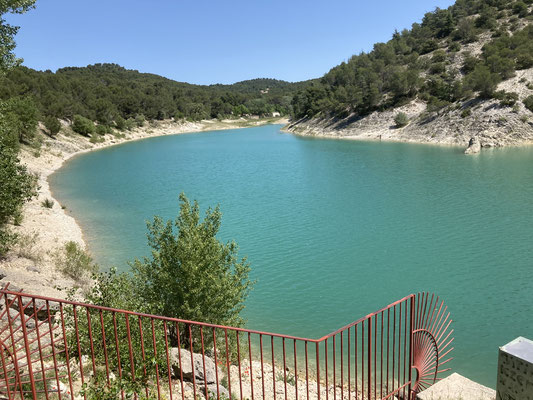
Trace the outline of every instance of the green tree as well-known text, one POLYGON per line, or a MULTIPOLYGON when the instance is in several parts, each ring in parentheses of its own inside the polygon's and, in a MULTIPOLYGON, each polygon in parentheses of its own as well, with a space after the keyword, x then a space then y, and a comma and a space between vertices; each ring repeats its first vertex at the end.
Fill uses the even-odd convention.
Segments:
POLYGON ((18 27, 7 24, 3 16, 7 13, 12 13, 21 14, 34 7, 35 0, 1 0, 0 3, 0 73, 4 72, 9 68, 20 63, 22 61, 16 58, 13 52, 16 45, 14 40, 14 36, 17 32, 19 28, 18 27))
POLYGON ((94 123, 90 120, 80 115, 75 115, 73 120, 72 127, 72 128, 75 132, 85 136, 89 136, 91 134, 95 132, 95 127, 94 123))
POLYGON ((499 78, 497 74, 492 73, 488 67, 484 65, 477 65, 472 73, 467 76, 467 80, 471 89, 478 92, 482 98, 491 98, 495 91, 498 83, 499 82, 499 78))
MULTIPOLYGON (((220 227, 222 215, 219 206, 206 211, 204 220, 200 221, 200 210, 197 201, 191 204, 183 193, 179 195, 180 202, 180 213, 174 222, 170 220, 165 222, 159 217, 148 223, 148 242, 153 251, 150 258, 136 259, 130 264, 133 272, 133 279, 138 289, 138 295, 146 304, 150 305, 150 312, 166 316, 225 325, 242 326, 244 322, 240 314, 244 306, 244 302, 253 284, 248 278, 250 266, 245 258, 237 259, 238 246, 235 242, 221 243, 216 236, 220 227)), ((187 341, 185 335, 182 340, 187 341)))
POLYGON ((4 105, 2 112, 8 123, 16 134, 20 142, 29 144, 35 136, 39 118, 39 112, 33 100, 28 97, 15 97, 8 100, 4 105))
MULTIPOLYGON (((18 236, 9 231, 7 224, 20 217, 21 208, 24 203, 32 198, 35 194, 35 178, 27 172, 27 168, 21 165, 17 156, 16 149, 0 135, 0 242, 0 257, 3 257, 15 242, 18 236)), ((0 120, 0 131, 4 131, 5 127, 5 123, 0 120)))
POLYGON ((43 122, 51 137, 57 135, 61 129, 61 124, 57 118, 52 116, 46 116, 43 122))

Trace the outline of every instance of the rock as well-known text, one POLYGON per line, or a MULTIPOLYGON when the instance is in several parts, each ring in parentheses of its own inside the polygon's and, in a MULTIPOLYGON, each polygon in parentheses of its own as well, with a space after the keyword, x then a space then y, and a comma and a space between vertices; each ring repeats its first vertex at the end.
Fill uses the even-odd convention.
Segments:
POLYGON ((454 372, 453 374, 445 378, 417 395, 418 400, 470 400, 496 400, 496 391, 468 379, 454 372))
POLYGON ((467 148, 464 152, 464 154, 476 154, 480 152, 481 148, 481 144, 478 138, 477 137, 473 137, 469 140, 469 144, 467 148))
POLYGON ((30 266, 25 269, 29 272, 40 273, 40 270, 35 266, 30 266))
MULTIPOLYGON (((183 380, 193 381, 193 375, 191 363, 191 353, 185 349, 180 349, 181 357, 181 370, 180 368, 178 348, 171 348, 170 355, 171 366, 173 373, 176 378, 180 377, 183 373, 183 380)), ((198 384, 204 384, 204 372, 202 355, 197 353, 193 353, 194 367, 194 377, 198 384)), ((215 363, 210 357, 205 356, 205 380, 209 387, 209 384, 215 384, 216 380, 215 363)), ((222 374, 219 371, 219 380, 222 374)))
MULTIPOLYGON (((207 385, 207 389, 210 396, 208 397, 212 398, 216 398, 217 396, 217 387, 216 383, 212 383, 207 385)), ((221 398, 229 398, 229 391, 223 386, 219 384, 218 387, 218 393, 221 398)), ((200 392, 205 395, 205 387, 206 386, 203 385, 199 386, 199 388, 200 392)))

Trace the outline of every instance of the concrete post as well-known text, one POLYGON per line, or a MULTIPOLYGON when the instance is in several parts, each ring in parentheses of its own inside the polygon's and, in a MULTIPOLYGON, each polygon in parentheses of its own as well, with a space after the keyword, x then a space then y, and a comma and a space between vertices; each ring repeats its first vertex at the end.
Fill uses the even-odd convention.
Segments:
POLYGON ((517 338, 499 349, 497 387, 497 400, 533 400, 533 341, 522 337, 517 338))

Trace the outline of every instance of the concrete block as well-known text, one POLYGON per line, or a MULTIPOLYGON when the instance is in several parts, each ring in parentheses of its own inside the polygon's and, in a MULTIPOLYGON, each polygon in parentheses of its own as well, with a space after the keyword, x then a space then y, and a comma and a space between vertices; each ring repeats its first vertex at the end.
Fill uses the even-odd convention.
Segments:
POLYGON ((499 349, 497 385, 498 400, 533 400, 533 341, 522 337, 519 337, 499 349))

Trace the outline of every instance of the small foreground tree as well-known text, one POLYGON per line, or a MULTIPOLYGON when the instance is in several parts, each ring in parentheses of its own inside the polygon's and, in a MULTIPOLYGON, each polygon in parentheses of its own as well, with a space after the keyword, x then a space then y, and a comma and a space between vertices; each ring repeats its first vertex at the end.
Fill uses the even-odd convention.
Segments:
MULTIPOLYGON (((245 258, 238 259, 238 245, 233 241, 224 244, 218 240, 216 236, 220 228, 222 215, 219 206, 206 211, 204 220, 200 221, 200 210, 197 201, 191 204, 183 192, 179 197, 180 201, 180 213, 174 222, 170 220, 165 222, 159 217, 148 223, 148 243, 152 249, 151 256, 130 263, 134 281, 144 302, 150 305, 150 312, 165 316, 224 325, 242 326, 244 321, 240 314, 244 307, 244 302, 253 285, 249 278, 250 265, 245 258)), ((181 342, 188 341, 188 337, 184 335, 181 342)))

